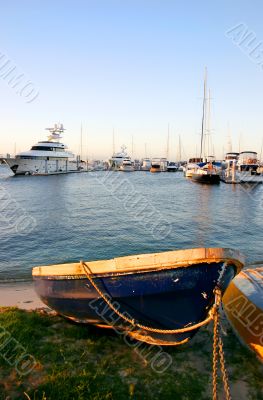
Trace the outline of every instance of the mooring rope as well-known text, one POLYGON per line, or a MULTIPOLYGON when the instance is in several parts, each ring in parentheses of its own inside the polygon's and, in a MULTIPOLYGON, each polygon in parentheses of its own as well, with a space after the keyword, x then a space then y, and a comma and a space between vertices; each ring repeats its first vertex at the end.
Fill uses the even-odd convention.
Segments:
POLYGON ((142 324, 138 322, 134 319, 128 317, 117 309, 105 295, 100 289, 93 279, 91 271, 89 267, 84 261, 80 261, 80 263, 85 272, 88 279, 91 284, 106 303, 109 307, 111 309, 121 318, 126 322, 130 323, 134 327, 136 327, 149 332, 164 334, 170 334, 185 333, 199 328, 203 326, 208 324, 209 322, 213 320, 213 311, 217 301, 216 297, 214 304, 210 310, 208 317, 204 320, 200 322, 193 325, 182 328, 176 329, 161 329, 148 326, 142 324))
MULTIPOLYGON (((109 307, 112 310, 121 318, 126 322, 130 323, 134 327, 136 327, 145 331, 162 334, 176 334, 189 332, 207 324, 212 320, 214 321, 213 340, 213 394, 213 400, 218 400, 217 390, 218 370, 218 363, 220 363, 226 400, 231 400, 231 397, 228 376, 225 364, 225 359, 223 347, 223 343, 220 332, 221 325, 220 324, 220 316, 219 309, 222 298, 222 292, 220 286, 225 271, 227 266, 227 262, 223 263, 217 282, 216 288, 214 289, 215 299, 214 303, 209 312, 209 316, 204 320, 196 324, 186 327, 178 329, 160 329, 147 326, 139 323, 120 312, 111 302, 101 290, 93 279, 92 272, 89 267, 84 261, 79 261, 90 283, 109 307)), ((189 339, 186 339, 180 342, 168 342, 172 345, 178 345, 184 343, 189 339)))
POLYGON ((218 286, 215 290, 215 294, 217 299, 216 305, 214 309, 214 314, 213 321, 214 319, 213 342, 213 400, 218 400, 217 380, 218 378, 218 363, 220 362, 223 383, 224 387, 225 395, 226 400, 231 400, 230 388, 229 385, 228 374, 226 369, 224 352, 223 347, 223 343, 220 331, 221 327, 220 322, 220 318, 219 307, 221 303, 221 290, 218 286))

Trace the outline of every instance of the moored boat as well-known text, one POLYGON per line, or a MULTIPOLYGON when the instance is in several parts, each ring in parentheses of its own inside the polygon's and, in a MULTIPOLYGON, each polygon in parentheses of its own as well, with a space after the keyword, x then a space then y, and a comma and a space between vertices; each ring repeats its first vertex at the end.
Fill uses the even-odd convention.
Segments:
POLYGON ((155 173, 162 172, 161 167, 161 163, 160 159, 152 159, 151 165, 150 172, 155 173))
POLYGON ((142 158, 141 168, 139 168, 143 171, 150 171, 151 167, 151 162, 150 158, 144 158, 143 160, 142 158))
POLYGON ((64 174, 74 172, 82 172, 86 166, 84 162, 80 158, 80 156, 75 157, 73 153, 67 150, 67 146, 60 142, 61 137, 65 130, 62 124, 56 124, 51 128, 45 128, 49 131, 48 140, 40 141, 36 144, 28 151, 21 152, 15 155, 15 157, 9 157, 3 158, 4 162, 6 163, 15 175, 41 175, 64 174))
POLYGON ((119 169, 123 162, 125 158, 130 158, 128 155, 126 151, 127 147, 124 145, 123 145, 120 152, 114 153, 112 157, 108 160, 109 169, 114 170, 119 170, 119 169))
POLYGON ((177 172, 178 170, 178 165, 174 162, 168 162, 167 165, 166 171, 169 172, 177 172))
POLYGON ((120 167, 119 168, 120 171, 127 172, 132 172, 134 171, 134 167, 130 158, 131 157, 127 157, 125 158, 124 158, 120 167))
POLYGON ((193 173, 196 171, 200 164, 201 162, 202 164, 202 160, 203 159, 195 157, 197 158, 190 158, 188 162, 184 167, 183 172, 184 172, 184 176, 188 178, 191 178, 193 173))
POLYGON ((199 183, 214 184, 219 184, 220 182, 220 176, 219 172, 212 162, 205 163, 205 165, 201 166, 200 166, 193 172, 191 176, 192 180, 199 183))
POLYGON ((263 267, 260 267, 252 269, 247 269, 239 273, 230 284, 223 298, 224 310, 231 325, 240 340, 254 352, 263 363, 263 267))
POLYGON ((202 122, 201 134, 200 153, 200 157, 201 161, 196 169, 191 173, 191 177, 193 181, 200 183, 212 184, 216 184, 220 183, 220 177, 219 170, 217 169, 215 161, 212 161, 216 158, 210 153, 211 142, 210 144, 210 104, 211 98, 209 89, 209 95, 207 99, 207 72, 205 68, 204 91, 203 99, 202 122), (207 113, 207 100, 208 102, 208 116, 207 113))
POLYGON ((257 158, 257 153, 253 151, 245 151, 240 153, 238 159, 237 164, 236 181, 239 183, 249 183, 254 184, 263 183, 263 176, 260 172, 260 164, 257 158))
POLYGON ((225 162, 223 164, 222 179, 225 183, 242 184, 252 184, 256 185, 262 183, 263 183, 263 177, 259 162, 257 158, 257 153, 253 151, 246 151, 239 153, 227 153, 225 162))
POLYGON ((200 326, 211 319, 210 311, 215 299, 214 290, 220 280, 220 286, 223 293, 232 279, 241 269, 244 263, 243 256, 237 251, 229 249, 215 248, 196 248, 158 253, 129 256, 106 260, 46 266, 42 266, 33 268, 33 276, 35 289, 43 302, 65 317, 77 322, 93 324, 102 327, 113 327, 136 339, 153 344, 174 345, 186 343, 197 331, 200 326))

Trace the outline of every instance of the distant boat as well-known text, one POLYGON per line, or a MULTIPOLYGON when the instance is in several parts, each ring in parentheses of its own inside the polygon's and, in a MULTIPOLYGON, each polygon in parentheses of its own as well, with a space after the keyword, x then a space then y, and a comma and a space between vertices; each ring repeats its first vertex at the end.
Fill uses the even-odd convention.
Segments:
POLYGON ((253 151, 244 151, 239 154, 238 160, 236 166, 237 164, 236 181, 242 183, 262 183, 263 181, 263 176, 260 171, 260 164, 257 158, 257 153, 253 151))
POLYGON ((109 169, 118 170, 122 164, 124 159, 128 158, 129 157, 126 151, 127 148, 124 144, 121 148, 121 151, 113 154, 113 156, 109 159, 108 163, 109 165, 109 169))
POLYGON ((184 172, 185 168, 185 166, 181 164, 181 165, 178 166, 178 171, 180 172, 184 172))
POLYGON ((225 159, 222 163, 221 180, 225 182, 226 183, 236 183, 236 174, 237 166, 236 166, 239 155, 239 153, 235 152, 229 152, 225 154, 225 159))
POLYGON ((223 165, 222 176, 222 180, 226 183, 243 184, 241 183, 250 184, 254 184, 263 183, 263 176, 260 168, 260 164, 257 158, 257 153, 253 151, 245 151, 240 153, 227 153, 223 165))
POLYGON ((142 162, 141 169, 143 171, 150 171, 151 167, 151 162, 150 158, 144 158, 143 160, 142 158, 142 162))
POLYGON ((151 164, 150 172, 155 173, 162 172, 161 167, 161 163, 160 159, 154 159, 156 158, 152 159, 151 164))
POLYGON ((160 168, 162 172, 168 171, 167 170, 167 165, 168 163, 167 158, 160 158, 160 168))
POLYGON ((178 170, 178 165, 174 162, 168 162, 167 165, 166 171, 169 172, 177 172, 178 170))
POLYGON ((241 342, 248 346, 249 349, 255 352, 259 359, 263 362, 263 267, 260 267, 252 269, 247 269, 239 273, 230 284, 223 298, 224 310, 230 323, 241 342))
POLYGON ((139 159, 134 159, 133 163, 134 169, 135 171, 139 171, 141 168, 141 164, 139 159))
POLYGON ((188 162, 183 168, 184 176, 188 178, 191 178, 193 173, 196 171, 199 166, 200 163, 202 163, 202 160, 203 159, 195 157, 197 158, 190 158, 188 162))
POLYGON ((197 248, 195 249, 171 251, 161 253, 143 254, 98 261, 93 261, 35 267, 32 272, 35 289, 42 301, 63 316, 76 322, 92 324, 101 327, 114 327, 120 331, 126 332, 134 338, 148 343, 165 345, 184 344, 197 332, 199 325, 195 326, 203 321, 208 322, 211 318, 210 311, 215 299, 214 289, 219 282, 223 293, 226 289, 230 282, 243 266, 244 262, 243 256, 237 251, 229 249, 215 248, 197 248), (170 331, 184 328, 184 332, 168 332, 170 331))
POLYGON ((199 183, 212 184, 219 184, 220 182, 220 175, 218 169, 214 166, 212 162, 209 162, 204 164, 206 165, 200 166, 193 172, 191 176, 192 180, 199 183))
POLYGON ((79 156, 75 159, 74 154, 67 150, 67 146, 60 142, 61 135, 65 130, 62 124, 55 124, 53 128, 46 128, 49 132, 48 140, 38 142, 28 151, 17 153, 14 158, 10 157, 3 159, 15 175, 48 175, 75 172, 84 170, 85 163, 81 161, 79 156))
POLYGON ((120 171, 127 172, 132 172, 134 171, 134 167, 131 161, 130 157, 127 157, 123 159, 122 163, 119 168, 120 171))
POLYGON ((200 152, 200 159, 202 159, 203 163, 198 165, 198 167, 192 172, 191 177, 192 180, 199 183, 212 184, 216 184, 220 183, 220 173, 218 168, 216 168, 214 161, 213 163, 214 156, 209 156, 208 151, 204 152, 205 145, 204 141, 206 136, 206 140, 208 143, 208 149, 209 147, 209 142, 210 132, 209 127, 210 123, 209 118, 210 120, 210 93, 209 91, 208 106, 209 104, 208 111, 208 119, 206 113, 207 103, 206 105, 207 100, 206 85, 207 74, 205 69, 204 90, 203 102, 202 119, 201 141, 200 152))

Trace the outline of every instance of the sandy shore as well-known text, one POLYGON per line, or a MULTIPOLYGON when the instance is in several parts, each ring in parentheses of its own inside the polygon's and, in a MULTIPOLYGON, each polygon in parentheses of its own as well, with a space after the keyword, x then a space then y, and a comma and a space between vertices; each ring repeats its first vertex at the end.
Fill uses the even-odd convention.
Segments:
POLYGON ((0 284, 0 306, 5 307, 11 307, 15 306, 21 309, 29 310, 46 307, 44 308, 48 307, 39 299, 34 290, 32 281, 26 283, 20 283, 0 284))

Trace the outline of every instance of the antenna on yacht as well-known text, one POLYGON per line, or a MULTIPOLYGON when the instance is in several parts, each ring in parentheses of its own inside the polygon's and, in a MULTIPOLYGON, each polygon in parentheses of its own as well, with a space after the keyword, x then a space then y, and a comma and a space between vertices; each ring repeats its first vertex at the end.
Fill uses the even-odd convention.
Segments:
POLYGON ((128 148, 123 144, 121 147, 122 152, 123 154, 127 152, 124 151, 128 148))
POLYGON ((147 143, 144 143, 145 153, 145 158, 147 158, 147 143))
POLYGON ((64 125, 60 123, 56 124, 55 122, 54 127, 50 128, 44 128, 50 132, 50 135, 48 136, 48 140, 52 141, 53 140, 57 140, 62 138, 63 137, 59 135, 65 131, 64 125))

